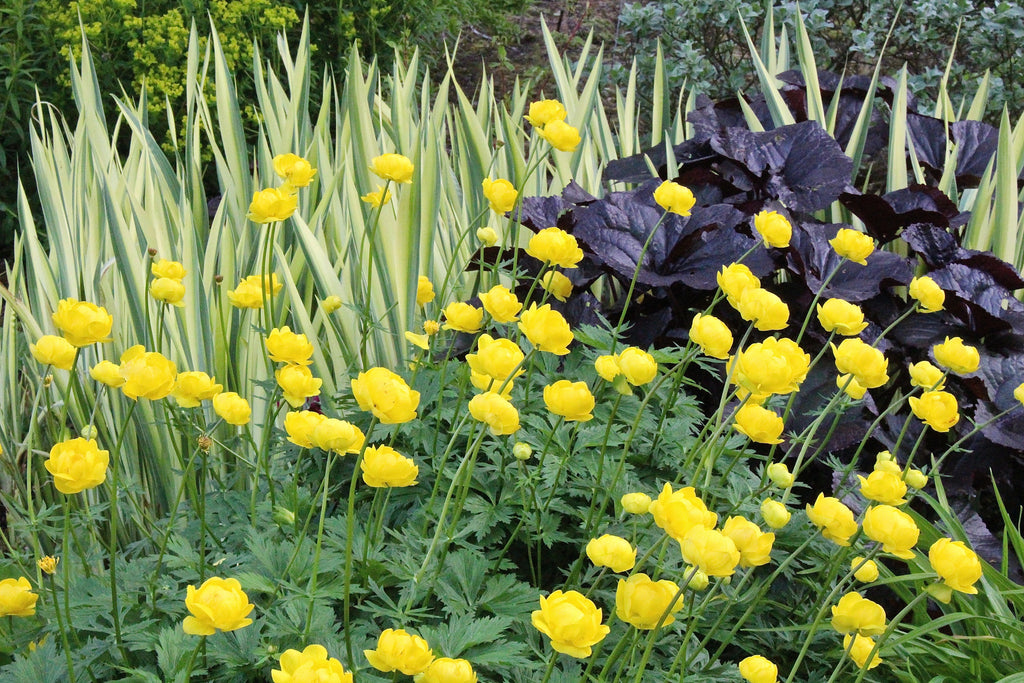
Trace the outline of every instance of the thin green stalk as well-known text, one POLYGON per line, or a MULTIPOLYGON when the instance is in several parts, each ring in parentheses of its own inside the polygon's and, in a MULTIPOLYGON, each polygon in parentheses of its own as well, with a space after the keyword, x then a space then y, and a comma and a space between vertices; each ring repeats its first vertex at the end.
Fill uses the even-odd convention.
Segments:
MULTIPOLYGON (((323 478, 321 505, 313 561, 308 589, 309 595, 309 603, 302 641, 304 646, 308 644, 314 610, 320 559, 321 555, 329 492, 330 473, 337 459, 336 451, 329 451, 323 478)), ((353 482, 357 477, 358 468, 353 474, 353 482)))
POLYGON ((114 458, 111 463, 109 519, 109 532, 108 553, 110 584, 112 619, 115 635, 116 646, 123 658, 128 661, 128 656, 124 646, 121 629, 117 588, 116 584, 118 547, 117 543, 118 521, 118 498, 121 452, 121 446, 128 427, 137 405, 137 400, 133 400, 120 429, 114 449, 114 458))
MULTIPOLYGON (((349 488, 346 518, 345 559, 344 578, 344 595, 343 599, 344 607, 343 615, 346 651, 349 666, 354 666, 355 659, 351 631, 351 591, 353 548, 353 541, 355 530, 355 509, 356 487, 359 476, 360 466, 366 449, 374 429, 378 423, 378 418, 374 416, 365 434, 364 441, 355 461, 349 488)), ((324 489, 326 498, 326 485, 324 489)))
POLYGON ((53 596, 54 611, 58 626, 67 666, 69 681, 75 683, 76 679, 68 635, 68 631, 71 627, 71 614, 69 600, 69 574, 68 567, 71 555, 68 551, 70 532, 70 506, 66 496, 63 501, 64 515, 64 521, 62 547, 64 558, 63 576, 64 580, 64 614, 68 620, 66 626, 61 614, 60 604, 55 581, 51 573, 47 577, 53 596))

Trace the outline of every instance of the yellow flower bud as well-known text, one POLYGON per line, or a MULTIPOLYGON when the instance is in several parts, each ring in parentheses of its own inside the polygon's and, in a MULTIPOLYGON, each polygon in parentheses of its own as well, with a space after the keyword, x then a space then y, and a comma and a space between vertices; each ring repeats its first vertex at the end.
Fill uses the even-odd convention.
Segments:
POLYGON ((434 288, 428 277, 420 275, 417 284, 416 301, 417 305, 422 306, 434 300, 435 296, 434 288))
POLYGON ((198 589, 194 586, 188 586, 185 602, 191 615, 186 617, 183 623, 185 634, 206 636, 212 635, 218 630, 226 632, 245 627, 253 622, 248 617, 254 607, 236 579, 230 578, 210 577, 198 589))
POLYGON ((646 514, 649 510, 652 500, 647 494, 640 492, 626 493, 621 498, 620 502, 624 510, 631 514, 646 514))
POLYGON ((412 486, 417 483, 418 467, 412 459, 402 455, 389 446, 366 447, 360 466, 363 481, 369 486, 377 488, 387 487, 391 488, 412 486))
POLYGON ((560 228, 550 227, 542 230, 532 236, 526 249, 527 254, 543 262, 569 269, 575 268, 584 255, 575 238, 560 228))
POLYGON ((699 345, 704 354, 711 357, 721 359, 727 359, 733 343, 733 335, 727 326, 717 317, 698 313, 694 317, 689 330, 690 340, 699 345))
POLYGON ((267 188, 254 193, 246 218, 258 224, 263 224, 286 220, 294 214, 298 204, 298 196, 281 188, 267 188))
POLYGON ((767 468, 767 476, 775 485, 782 489, 788 489, 793 485, 795 478, 786 464, 777 462, 770 464, 767 468))
POLYGON ((792 233, 792 226, 785 217, 774 211, 762 211, 754 216, 754 227, 763 239, 766 246, 777 248, 784 248, 789 246, 792 233))
POLYGON ((775 529, 780 529, 786 526, 789 522, 791 518, 791 514, 784 504, 778 501, 771 499, 765 499, 762 503, 760 507, 761 514, 767 525, 775 529))
POLYGON ((919 302, 921 312, 926 313, 931 313, 943 310, 945 298, 945 293, 932 278, 925 276, 913 278, 909 286, 908 292, 911 297, 919 302))
POLYGON ((946 338, 944 342, 933 346, 932 350, 939 365, 961 375, 974 373, 978 368, 980 361, 979 351, 974 347, 964 344, 961 337, 946 338))
POLYGON ((828 240, 838 255, 861 265, 866 265, 866 259, 874 250, 874 240, 868 235, 852 229, 840 228, 835 238, 828 240))
POLYGON ((504 179, 493 180, 488 177, 482 181, 483 194, 488 201, 491 209, 496 213, 503 214, 512 210, 515 205, 518 193, 512 183, 504 179))
POLYGON ((32 355, 40 364, 51 366, 64 370, 71 370, 77 351, 76 347, 63 338, 52 335, 44 335, 37 340, 35 344, 30 344, 29 348, 32 355))
POLYGON ((330 295, 324 298, 321 303, 321 307, 325 314, 331 314, 340 308, 343 303, 340 297, 336 295, 330 295))
POLYGON ((851 563, 851 569, 854 573, 854 578, 863 583, 869 583, 878 579, 879 575, 879 570, 877 564, 872 560, 866 560, 861 556, 856 556, 851 563))
POLYGON ((476 234, 477 239, 486 247, 491 247, 497 244, 499 240, 498 236, 495 230, 488 226, 484 226, 477 229, 476 234))
POLYGON ((926 360, 909 365, 910 382, 914 386, 920 387, 926 390, 943 390, 945 383, 943 371, 928 361, 926 360))
POLYGON ((739 664, 739 672, 741 676, 750 683, 777 683, 778 675, 778 670, 776 665, 766 658, 760 655, 754 655, 741 660, 739 664))
POLYGON ((928 476, 918 469, 908 469, 904 476, 904 479, 909 486, 918 490, 925 488, 929 482, 928 476))
POLYGON ((383 179, 398 183, 411 183, 414 170, 414 166, 411 160, 402 155, 394 153, 387 153, 372 159, 370 167, 371 172, 383 179))
POLYGON ((653 196, 656 203, 667 212, 688 217, 696 202, 696 198, 690 189, 675 182, 666 180, 655 189, 653 196))
POLYGON ((627 572, 634 567, 636 560, 636 549, 626 539, 610 534, 604 534, 598 538, 590 540, 586 547, 586 555, 596 566, 608 568, 617 573, 627 572))

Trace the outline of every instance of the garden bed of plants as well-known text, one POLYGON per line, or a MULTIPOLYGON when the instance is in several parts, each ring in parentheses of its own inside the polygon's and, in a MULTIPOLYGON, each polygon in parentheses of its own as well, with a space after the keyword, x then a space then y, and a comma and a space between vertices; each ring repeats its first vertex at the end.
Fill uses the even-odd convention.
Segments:
POLYGON ((974 105, 916 111, 905 74, 846 79, 817 69, 800 21, 793 70, 768 18, 759 49, 747 38, 762 92, 717 104, 686 92, 674 107, 661 87, 649 112, 633 86, 618 94, 613 121, 600 104, 601 64, 586 45, 576 62, 561 57, 546 30, 554 98, 519 88, 497 100, 486 79, 469 95, 450 72, 435 89, 412 58, 384 74, 352 54, 347 69, 312 99, 308 26, 296 44, 279 40, 276 70, 255 51, 253 74, 259 135, 250 147, 232 73, 217 35, 188 41, 183 118, 168 120, 170 147, 150 132, 148 99, 111 98, 100 89, 88 44, 71 72, 79 118, 69 122, 44 108, 30 135, 47 240, 20 190, 21 223, 0 316, 0 503, 0 678, 13 681, 642 681, 825 681, 1016 680, 1024 666, 1020 468, 1024 430, 1024 323, 1017 207, 1024 124, 981 124, 974 105), (637 120, 648 115, 652 133, 641 140, 637 120))

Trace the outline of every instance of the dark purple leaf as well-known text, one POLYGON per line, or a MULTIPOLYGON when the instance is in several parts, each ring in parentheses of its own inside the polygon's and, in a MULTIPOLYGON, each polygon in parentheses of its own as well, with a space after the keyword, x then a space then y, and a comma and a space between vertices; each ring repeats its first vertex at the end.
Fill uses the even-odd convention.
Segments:
POLYGON ((939 173, 944 169, 948 139, 946 124, 940 119, 908 111, 906 120, 908 139, 908 145, 912 144, 915 152, 920 162, 939 173))
POLYGON ((913 273, 907 260, 889 252, 875 250, 867 259, 867 265, 848 262, 842 265, 825 287, 824 282, 842 261, 828 241, 835 237, 839 229, 847 226, 840 224, 796 223, 794 227, 791 248, 787 254, 787 266, 790 271, 800 276, 808 289, 813 292, 822 291, 822 298, 838 298, 857 303, 872 298, 889 287, 909 284, 913 273))
POLYGON ((950 131, 954 142, 957 146, 956 179, 962 186, 976 186, 996 152, 998 144, 998 130, 987 123, 975 121, 962 121, 951 124, 950 131))
POLYGON ((946 291, 945 309, 962 321, 978 336, 1009 330, 1024 334, 1024 305, 1013 296, 1011 291, 1002 285, 989 273, 962 263, 952 263, 945 267, 931 272, 929 276, 946 291))
POLYGON ((833 138, 816 123, 808 121, 761 133, 753 133, 746 129, 730 128, 715 135, 711 141, 712 147, 723 155, 744 165, 747 172, 762 179, 762 191, 768 196, 778 199, 792 211, 812 212, 829 206, 848 185, 852 169, 852 163, 833 138))
POLYGON ((901 236, 914 251, 921 256, 930 268, 938 268, 966 256, 967 252, 959 246, 956 237, 944 229, 933 225, 921 223, 908 226, 903 231, 901 236))
POLYGON ((963 224, 966 220, 947 196, 936 188, 915 183, 907 188, 889 193, 883 196, 845 192, 839 196, 840 202, 865 223, 866 232, 885 244, 895 239, 902 228, 917 223, 933 224, 943 228, 963 224))

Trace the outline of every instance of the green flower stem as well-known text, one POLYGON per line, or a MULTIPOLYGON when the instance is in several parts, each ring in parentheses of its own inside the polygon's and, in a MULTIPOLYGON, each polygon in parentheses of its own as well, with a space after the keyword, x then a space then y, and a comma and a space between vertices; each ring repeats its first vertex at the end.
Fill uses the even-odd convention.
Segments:
MULTIPOLYGON (((682 670, 687 671, 691 660, 688 651, 688 644, 698 625, 700 617, 705 611, 707 607, 721 589, 722 580, 714 582, 703 597, 698 603, 691 602, 688 612, 687 628, 679 641, 681 643, 680 652, 683 656, 682 670)), ((673 661, 670 671, 675 669, 677 662, 673 661)), ((685 584, 688 585, 689 578, 685 584)))
MULTIPOLYGON (((896 616, 892 618, 886 628, 885 632, 879 637, 871 651, 866 658, 865 664, 869 664, 886 640, 894 631, 901 622, 904 617, 908 614, 922 602, 927 599, 929 595, 926 590, 921 590, 896 616)), ((854 683, 860 683, 864 678, 867 672, 867 666, 863 666, 860 670, 854 683)))
POLYGON ((186 482, 191 476, 193 464, 201 449, 197 446, 185 466, 168 519, 167 526, 159 545, 155 567, 148 584, 148 590, 155 610, 156 604, 156 586, 158 579, 161 575, 162 563, 170 537, 173 531, 174 521, 177 517, 177 512, 184 494, 186 482))
MULTIPOLYGON (((33 488, 33 476, 34 464, 32 456, 35 432, 38 424, 38 411, 43 394, 48 394, 48 390, 44 388, 46 374, 49 366, 42 368, 38 387, 36 391, 30 416, 29 426, 25 441, 26 449, 25 472, 25 494, 26 508, 29 520, 29 526, 33 531, 30 536, 35 556, 41 556, 42 552, 37 533, 35 533, 37 521, 35 511, 33 488)), ((37 569, 37 582, 41 582, 41 572, 37 569)), ((12 553, 12 556, 17 557, 17 553, 12 553)))
MULTIPOLYGON (((270 499, 271 507, 276 506, 276 496, 271 475, 269 452, 270 440, 273 430, 268 427, 276 422, 277 417, 283 406, 276 400, 279 388, 275 387, 268 401, 272 411, 265 419, 261 444, 259 448, 253 448, 256 452, 256 461, 253 473, 252 491, 250 498, 250 518, 255 520, 257 495, 259 488, 259 479, 261 466, 265 471, 270 499)), ((253 442, 250 429, 247 424, 244 428, 249 441, 253 442)))
MULTIPOLYGON (((472 418, 471 414, 467 410, 462 416, 452 432, 452 436, 449 441, 438 463, 433 467, 436 474, 430 497, 423 509, 428 511, 432 508, 440 489, 440 484, 442 477, 443 470, 455 446, 457 437, 461 432, 466 423, 472 418)), ((420 536, 425 536, 429 528, 429 518, 426 514, 420 532, 420 536)), ((461 396, 458 405, 462 405, 461 396)), ((442 411, 437 411, 439 415, 442 411)))
MULTIPOLYGON (((314 555, 308 588, 309 596, 309 603, 306 621, 302 640, 303 646, 308 645, 314 609, 320 561, 330 486, 329 484, 331 471, 337 460, 337 452, 329 451, 324 473, 323 480, 321 503, 314 555)), ((353 482, 357 477, 358 469, 353 472, 353 482)), ((350 539, 346 547, 351 547, 350 539)), ((346 586, 346 595, 348 594, 347 585, 346 586)))
MULTIPOLYGON (((355 532, 355 508, 356 488, 359 477, 360 465, 374 429, 378 423, 378 418, 374 416, 365 433, 365 438, 355 461, 349 487, 346 520, 345 558, 344 579, 343 616, 346 651, 349 667, 354 669, 355 663, 351 629, 351 590, 353 555, 353 540, 355 532)), ((324 501, 327 495, 327 487, 324 485, 324 501)), ((321 517, 321 532, 323 527, 323 517, 321 517)), ((318 533, 318 542, 322 535, 318 533)))
POLYGON ((839 271, 848 259, 842 256, 838 264, 829 274, 815 293, 805 315, 802 324, 795 341, 799 345, 808 326, 812 315, 815 313, 815 307, 825 289, 831 281, 837 275, 839 271))
POLYGON ((831 675, 826 683, 834 683, 834 681, 838 680, 837 676, 845 669, 847 663, 852 657, 852 650, 858 636, 854 634, 849 643, 844 649, 843 655, 839 659, 836 664, 831 675))
MULTIPOLYGON (((605 664, 598 675, 597 680, 600 683, 607 680, 607 676, 611 671, 613 664, 619 661, 624 651, 628 649, 631 654, 635 651, 635 646, 636 642, 639 637, 639 630, 635 629, 631 629, 629 637, 621 637, 612 652, 606 660, 605 664)), ((583 680, 591 680, 584 676, 583 680)), ((588 666, 588 671, 590 670, 590 666, 588 666)))
POLYGON ((137 400, 133 400, 119 431, 114 448, 114 457, 110 463, 111 475, 108 481, 110 502, 109 509, 109 539, 107 549, 108 553, 112 619, 115 635, 115 644, 123 659, 127 662, 128 656, 122 639, 117 588, 116 584, 118 541, 118 500, 121 459, 121 446, 129 424, 137 406, 137 400))
POLYGON ((200 651, 204 649, 206 636, 199 636, 200 639, 196 647, 192 652, 185 666, 183 680, 189 681, 193 680, 191 676, 195 663, 200 651))
POLYGON ((158 315, 156 325, 156 335, 154 341, 154 350, 158 353, 160 353, 162 349, 162 341, 164 330, 166 311, 167 304, 161 303, 158 306, 158 315))
POLYGON ((557 659, 558 654, 557 651, 553 651, 550 657, 543 677, 541 683, 548 683, 552 675, 557 659))
POLYGON ((71 614, 69 600, 69 566, 71 555, 68 550, 70 534, 70 504, 66 497, 63 501, 64 515, 63 538, 61 547, 64 561, 63 573, 64 583, 64 613, 67 619, 66 626, 61 614, 60 603, 55 582, 52 575, 47 576, 48 582, 53 595, 54 612, 58 625, 67 666, 69 681, 75 683, 76 679, 69 640, 68 632, 71 628, 71 614))
MULTIPOLYGON (((664 210, 647 237, 639 255, 637 263, 626 294, 621 312, 618 321, 615 326, 614 331, 620 333, 624 324, 629 307, 632 301, 632 297, 635 289, 644 258, 657 231, 670 212, 664 210)), ((614 354, 618 338, 618 334, 613 334, 612 339, 612 345, 609 353, 614 354)))
MULTIPOLYGON (((641 683, 655 643, 660 632, 666 620, 671 612, 673 606, 683 593, 689 582, 696 573, 697 568, 695 567, 684 576, 684 580, 682 584, 678 586, 676 593, 668 603, 657 623, 654 629, 650 629, 647 639, 647 643, 634 679, 634 683, 641 683)), ((686 643, 687 638, 682 642, 686 643)))
MULTIPOLYGON (((686 373, 690 365, 699 353, 692 343, 688 342, 683 359, 665 374, 673 377, 673 384, 669 392, 669 396, 678 399, 682 385, 686 380, 686 373)), ((659 414, 657 427, 654 432, 650 452, 656 452, 663 434, 663 427, 671 408, 675 405, 676 399, 671 404, 664 407, 659 414)))
MULTIPOLYGON (((552 488, 542 508, 542 513, 547 513, 555 496, 559 491, 559 482, 566 465, 573 452, 573 446, 579 431, 580 422, 576 421, 573 426, 569 436, 565 455, 561 459, 552 484, 552 488)), ((553 430, 554 431, 561 425, 557 425, 553 430)))
MULTIPOLYGON (((594 483, 594 487, 601 487, 603 482, 603 475, 608 445, 612 429, 621 401, 623 395, 617 393, 606 426, 602 440, 601 447, 598 457, 598 468, 594 483)), ((590 533, 591 525, 593 520, 592 516, 594 512, 598 497, 594 496, 591 499, 586 517, 585 530, 586 535, 590 533)))
POLYGON ((512 275, 513 279, 518 279, 519 231, 521 226, 522 210, 522 194, 529 179, 538 168, 546 156, 541 153, 525 171, 522 180, 517 186, 517 200, 512 212, 509 212, 508 222, 509 245, 513 254, 512 275))
MULTIPOLYGON (((374 258, 376 251, 377 233, 384 206, 383 200, 379 206, 375 207, 371 220, 370 228, 363 236, 360 242, 360 263, 362 259, 362 249, 365 243, 367 247, 367 264, 366 287, 363 296, 365 303, 365 310, 364 315, 360 317, 360 346, 359 355, 361 362, 361 368, 365 370, 370 367, 367 351, 367 344, 372 326, 371 318, 372 300, 372 288, 374 273, 374 258)), ((385 184, 382 191, 382 198, 386 196, 391 183, 391 179, 385 179, 385 184)))
POLYGON ((903 313, 899 316, 881 332, 871 346, 874 347, 877 345, 878 341, 887 336, 898 324, 918 310, 919 305, 916 301, 903 313))
POLYGON ((261 293, 263 300, 262 314, 264 335, 268 334, 275 327, 276 319, 273 307, 273 287, 271 278, 273 273, 274 244, 278 222, 274 221, 270 223, 267 229, 259 258, 261 263, 261 293))

